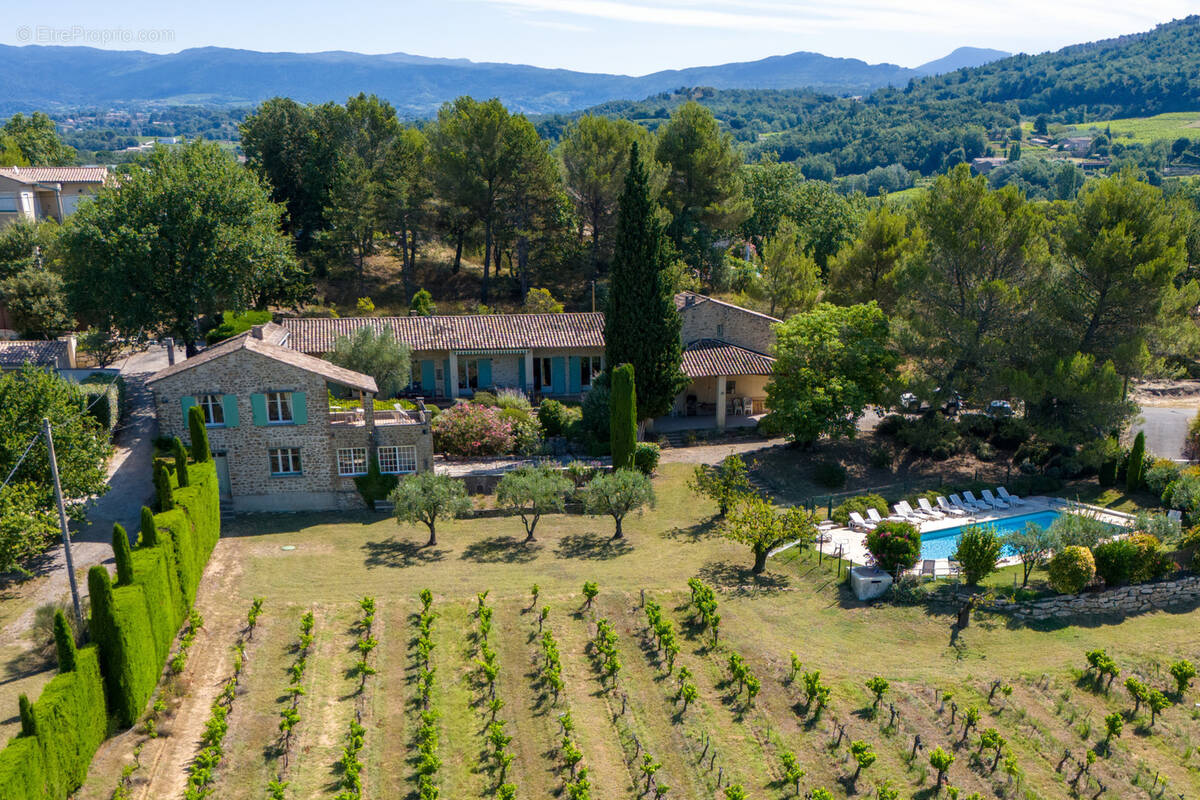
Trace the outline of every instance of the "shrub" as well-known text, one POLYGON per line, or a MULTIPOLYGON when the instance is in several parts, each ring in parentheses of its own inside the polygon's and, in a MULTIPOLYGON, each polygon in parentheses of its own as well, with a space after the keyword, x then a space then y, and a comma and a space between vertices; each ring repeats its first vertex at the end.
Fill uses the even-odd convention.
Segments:
POLYGON ((1014 450, 1029 440, 1033 434, 1033 429, 1024 419, 1010 417, 999 420, 995 425, 995 431, 989 439, 990 443, 996 447, 1005 450, 1014 450))
POLYGON ((636 469, 645 475, 650 476, 655 472, 659 463, 661 453, 661 449, 658 444, 647 442, 639 442, 636 446, 634 454, 634 465, 636 469))
POLYGON ((512 388, 502 388, 495 393, 496 405, 502 409, 508 409, 513 408, 531 411, 532 407, 528 398, 521 390, 512 388))
POLYGON ((373 453, 369 462, 367 474, 355 477, 354 482, 360 495, 370 510, 375 510, 377 501, 386 499, 395 488, 398 482, 398 476, 381 474, 377 456, 373 453))
POLYGON ((897 436, 900 430, 906 426, 907 420, 904 416, 897 414, 890 414, 882 419, 877 425, 875 430, 878 435, 888 437, 893 437, 897 436))
POLYGON ((1190 525, 1200 524, 1200 477, 1185 471, 1180 477, 1168 485, 1162 496, 1162 501, 1165 507, 1182 511, 1185 522, 1190 525))
POLYGON ((564 436, 573 418, 569 408, 559 401, 547 398, 540 403, 537 413, 538 419, 547 437, 564 436))
POLYGON ((954 454, 961 445, 961 437, 955 424, 940 415, 934 415, 905 423, 896 434, 897 441, 912 451, 914 455, 931 457, 938 460, 944 460, 954 454))
POLYGON ((1001 552, 1002 542, 993 527, 976 525, 965 528, 960 537, 954 557, 960 564, 967 584, 973 586, 995 570, 1001 552))
POLYGON ((188 466, 188 456, 182 441, 177 437, 173 437, 172 442, 172 451, 175 475, 179 487, 185 487, 189 485, 188 466))
POLYGON ((1082 513, 1069 513, 1060 515, 1051 523, 1050 530, 1055 541, 1062 546, 1078 546, 1088 549, 1095 547, 1101 539, 1113 534, 1113 528, 1096 517, 1082 513))
POLYGON ((1168 459, 1155 459, 1152 464, 1146 471, 1143 479, 1146 489, 1157 497, 1161 498, 1166 488, 1182 474, 1182 469, 1178 464, 1168 459))
POLYGON ((1096 575, 1102 579, 1107 586, 1114 587, 1126 585, 1131 582, 1138 565, 1139 548, 1128 538, 1104 542, 1096 546, 1093 551, 1096 575))
POLYGON ((568 434, 572 439, 588 447, 589 453, 595 456, 608 454, 610 445, 611 406, 611 395, 608 373, 603 373, 593 380, 592 387, 585 397, 582 405, 580 422, 577 429, 573 425, 568 434))
POLYGON ((1062 594, 1077 594, 1092 581, 1096 573, 1096 565, 1090 549, 1077 545, 1070 545, 1063 548, 1052 557, 1048 565, 1049 578, 1051 587, 1062 594))
POLYGON ((174 500, 172 496, 170 479, 165 465, 160 461, 156 461, 154 465, 153 480, 158 504, 160 511, 168 511, 174 509, 174 500))
POLYGON ((877 494, 865 494, 848 498, 832 510, 831 518, 844 527, 849 524, 849 514, 854 511, 865 515, 868 508, 875 508, 882 515, 887 515, 889 511, 887 501, 881 496, 877 494))
POLYGON ((106 383, 102 385, 95 381, 81 383, 79 387, 88 413, 111 437, 118 423, 122 413, 117 386, 106 383))
POLYGON ((203 413, 200 407, 193 405, 188 409, 188 423, 190 440, 190 452, 192 460, 197 463, 208 462, 211 458, 211 450, 203 413))
POLYGON ((869 450, 869 462, 872 467, 879 469, 891 469, 894 463, 895 455, 891 447, 884 443, 881 443, 870 446, 869 450))
POLYGON ((436 306, 433 301, 432 295, 428 290, 421 288, 416 291, 410 301, 410 311, 422 316, 431 316, 436 313, 436 306))
POLYGON ((996 424, 993 419, 984 414, 975 413, 961 414, 957 422, 960 433, 964 436, 968 436, 984 440, 990 439, 996 429, 996 424))
POLYGON ((908 522, 886 521, 879 524, 866 535, 866 547, 879 568, 895 576, 912 568, 920 557, 921 539, 918 529, 908 522))
POLYGON ((814 479, 818 484, 827 488, 840 488, 845 485, 847 474, 846 468, 838 462, 825 460, 818 462, 814 470, 814 479))
POLYGON ((502 418, 499 408, 461 402, 442 412, 432 424, 435 446, 440 452, 459 457, 476 457, 500 455, 511 452, 515 443, 511 422, 502 418))
POLYGON ((517 406, 511 406, 506 408, 500 407, 500 418, 510 424, 513 437, 513 451, 520 455, 534 455, 541 452, 543 442, 541 426, 536 416, 532 414, 530 408, 521 408, 517 406))
POLYGON ((471 402, 480 406, 497 407, 498 403, 496 395, 490 391, 484 390, 476 390, 471 398, 471 402))

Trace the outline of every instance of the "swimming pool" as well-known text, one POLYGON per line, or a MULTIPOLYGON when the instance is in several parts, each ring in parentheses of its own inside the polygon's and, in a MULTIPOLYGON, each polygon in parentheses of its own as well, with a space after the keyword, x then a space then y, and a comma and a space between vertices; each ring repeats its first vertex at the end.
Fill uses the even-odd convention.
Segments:
MULTIPOLYGON (((973 525, 966 524, 923 533, 921 541, 921 559, 941 559, 951 557, 957 548, 957 544, 963 530, 973 525)), ((999 536, 1003 536, 1013 531, 1022 529, 1030 522, 1047 529, 1063 512, 1049 510, 1006 517, 978 523, 979 526, 993 528, 999 536)), ((1004 548, 1003 556, 1012 555, 1008 548, 1004 548)))

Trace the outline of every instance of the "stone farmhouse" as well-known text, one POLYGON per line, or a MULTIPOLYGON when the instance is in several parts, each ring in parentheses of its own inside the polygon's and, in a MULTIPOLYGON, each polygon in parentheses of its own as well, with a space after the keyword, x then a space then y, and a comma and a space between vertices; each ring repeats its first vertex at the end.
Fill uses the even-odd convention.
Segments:
POLYGON ((75 211, 81 199, 95 192, 109 179, 107 167, 0 167, 0 228, 19 219, 31 221, 49 218, 60 222, 75 211))
MULTIPOLYGON (((233 511, 351 508, 362 506, 352 478, 365 474, 373 452, 384 473, 403 474, 432 468, 432 440, 425 400, 446 404, 483 390, 518 389, 537 402, 546 397, 579 400, 605 366, 603 313, 588 313, 334 318, 289 318, 257 327, 151 376, 161 434, 187 439, 187 409, 198 405, 204 412, 224 499, 233 511), (323 359, 338 339, 365 327, 389 331, 412 349, 413 377, 408 393, 416 398, 418 410, 380 409, 375 401, 378 390, 372 377, 338 367, 323 359), (348 394, 361 398, 361 407, 340 411, 330 407, 329 397, 348 394)), ((777 319, 702 295, 685 291, 674 298, 682 319, 683 369, 691 383, 676 399, 670 417, 655 422, 663 432, 683 428, 725 428, 732 418, 747 425, 765 411, 765 387, 775 361, 770 355, 777 319)))
POLYGON ((420 406, 414 411, 375 408, 375 379, 287 347, 288 331, 272 323, 245 332, 154 374, 148 382, 154 392, 160 434, 188 439, 187 416, 191 406, 199 406, 204 414, 224 504, 233 511, 264 511, 354 508, 363 506, 352 478, 367 473, 370 454, 375 453, 383 473, 404 474, 432 468, 432 439, 429 414, 420 406), (343 412, 330 408, 330 392, 358 395, 362 407, 343 412))

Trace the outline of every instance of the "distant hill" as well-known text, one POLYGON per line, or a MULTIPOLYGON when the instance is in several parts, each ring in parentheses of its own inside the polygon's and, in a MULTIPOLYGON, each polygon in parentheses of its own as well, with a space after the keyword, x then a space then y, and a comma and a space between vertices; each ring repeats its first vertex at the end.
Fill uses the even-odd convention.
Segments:
POLYGON ((915 72, 923 76, 937 75, 961 69, 974 67, 1011 56, 1008 52, 992 49, 968 47, 960 47, 955 50, 945 57, 928 62, 916 68, 915 72))
POLYGON ((962 48, 944 58, 914 69, 801 52, 754 61, 658 72, 639 77, 548 69, 521 65, 423 57, 402 53, 371 55, 338 51, 315 53, 269 53, 213 47, 191 49, 169 54, 31 45, 20 47, 0 45, 0 112, 114 105, 172 104, 250 105, 280 94, 304 102, 341 101, 360 92, 374 93, 390 101, 403 116, 429 116, 444 102, 466 93, 476 97, 499 97, 509 108, 529 113, 567 112, 619 98, 640 98, 685 86, 755 89, 808 89, 831 94, 865 94, 884 86, 905 84, 912 78, 981 63, 1007 55, 998 51, 962 48))

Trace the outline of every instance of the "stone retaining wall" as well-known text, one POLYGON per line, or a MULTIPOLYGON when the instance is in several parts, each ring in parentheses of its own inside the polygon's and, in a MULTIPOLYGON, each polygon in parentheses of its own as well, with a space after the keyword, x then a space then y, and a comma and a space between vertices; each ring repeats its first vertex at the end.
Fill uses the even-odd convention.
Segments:
POLYGON ((1200 601, 1200 576, 1189 576, 1170 580, 1130 586, 1099 592, 1075 595, 1068 595, 1029 601, 1015 602, 999 599, 994 602, 992 609, 1023 621, 1035 621, 1082 615, 1128 615, 1200 601))

